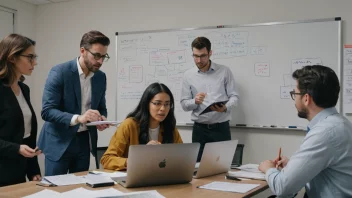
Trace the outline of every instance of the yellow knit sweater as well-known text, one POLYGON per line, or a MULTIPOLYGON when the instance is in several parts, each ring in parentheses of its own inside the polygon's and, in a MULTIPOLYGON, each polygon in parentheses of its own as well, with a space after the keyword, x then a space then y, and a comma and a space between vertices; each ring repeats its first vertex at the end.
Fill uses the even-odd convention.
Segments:
MULTIPOLYGON (((120 124, 115 133, 111 139, 109 146, 107 150, 102 157, 100 161, 104 168, 104 169, 117 170, 122 170, 127 169, 126 164, 128 156, 128 150, 130 145, 139 145, 139 123, 132 118, 127 118, 124 122, 120 124)), ((174 143, 183 143, 180 135, 177 129, 175 127, 174 136, 174 143)), ((158 138, 158 142, 162 142, 163 133, 163 129, 161 125, 158 138)))

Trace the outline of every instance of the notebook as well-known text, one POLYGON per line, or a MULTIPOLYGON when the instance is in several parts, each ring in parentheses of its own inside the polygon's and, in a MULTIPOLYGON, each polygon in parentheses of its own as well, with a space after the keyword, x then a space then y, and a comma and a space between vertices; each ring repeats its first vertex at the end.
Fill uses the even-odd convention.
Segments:
POLYGON ((129 150, 127 168, 127 179, 124 181, 118 183, 125 187, 137 187, 159 185, 187 183, 191 181, 193 174, 200 145, 199 143, 186 143, 184 144, 171 144, 149 145, 130 145, 129 150))
POLYGON ((211 107, 215 105, 222 107, 221 106, 226 104, 228 101, 229 100, 225 101, 215 102, 211 104, 202 112, 199 114, 201 115, 205 113, 211 112, 211 110, 212 112, 211 107))

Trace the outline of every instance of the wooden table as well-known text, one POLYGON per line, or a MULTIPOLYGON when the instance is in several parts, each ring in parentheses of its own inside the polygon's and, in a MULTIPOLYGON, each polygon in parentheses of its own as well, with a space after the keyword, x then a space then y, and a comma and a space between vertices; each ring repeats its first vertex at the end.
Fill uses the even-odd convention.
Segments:
MULTIPOLYGON (((225 179, 225 172, 224 174, 214 175, 216 176, 207 177, 199 179, 193 179, 190 183, 184 184, 171 185, 157 186, 148 187, 132 188, 125 188, 118 184, 113 186, 116 189, 124 193, 129 192, 141 191, 148 190, 157 190, 159 193, 168 198, 177 197, 190 197, 211 198, 220 197, 224 198, 229 197, 233 198, 246 197, 250 197, 255 195, 267 189, 268 185, 266 181, 254 180, 234 181, 225 179), (196 188, 198 186, 213 182, 214 181, 223 181, 237 183, 242 183, 259 184, 261 185, 245 194, 202 189, 196 188)), ((83 184, 65 186, 51 187, 44 187, 36 185, 39 182, 30 182, 8 186, 0 188, 0 198, 10 198, 26 196, 40 191, 46 188, 52 190, 59 192, 63 192, 75 189, 81 187, 91 190, 108 188, 112 187, 96 188, 91 188, 83 184)), ((87 174, 87 172, 80 172, 75 175, 83 175, 87 174)))

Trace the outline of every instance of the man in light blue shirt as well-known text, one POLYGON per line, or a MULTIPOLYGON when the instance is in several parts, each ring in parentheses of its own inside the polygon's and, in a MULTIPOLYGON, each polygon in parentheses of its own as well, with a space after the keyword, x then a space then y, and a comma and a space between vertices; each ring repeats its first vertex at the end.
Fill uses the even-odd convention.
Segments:
POLYGON ((308 132, 299 149, 289 160, 285 156, 281 159, 267 160, 260 164, 259 169, 266 174, 266 179, 272 191, 279 197, 291 197, 296 193, 304 186, 306 190, 305 197, 313 198, 318 197, 335 198, 352 197, 352 123, 338 113, 335 108, 339 95, 340 87, 338 79, 334 71, 326 66, 313 65, 315 66, 306 66, 295 71, 292 76, 297 82, 296 88, 291 92, 291 96, 295 103, 298 112, 298 116, 309 120, 308 132))
POLYGON ((212 54, 211 43, 206 37, 197 37, 192 43, 192 49, 194 61, 197 67, 187 70, 184 75, 181 99, 181 105, 184 111, 192 111, 191 118, 194 122, 192 137, 192 142, 198 142, 201 144, 197 160, 199 162, 203 153, 204 145, 208 142, 213 142, 231 140, 231 136, 229 124, 229 120, 231 120, 231 107, 237 106, 238 95, 235 89, 235 83, 233 75, 229 68, 225 66, 217 64, 210 60, 212 54), (210 105, 215 102, 223 102, 216 105, 210 105), (210 110, 207 112, 203 110, 210 110))

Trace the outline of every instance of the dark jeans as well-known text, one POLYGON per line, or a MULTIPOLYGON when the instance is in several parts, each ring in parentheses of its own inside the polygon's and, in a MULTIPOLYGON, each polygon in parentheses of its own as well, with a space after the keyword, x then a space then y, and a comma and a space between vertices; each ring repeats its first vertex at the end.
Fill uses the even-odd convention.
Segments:
POLYGON ((62 156, 58 161, 53 161, 45 157, 45 176, 49 176, 58 175, 77 172, 86 171, 89 169, 90 159, 90 155, 89 134, 87 130, 83 132, 77 132, 77 134, 70 144, 67 149, 62 156))
POLYGON ((198 142, 200 143, 200 147, 197 159, 197 162, 200 162, 203 152, 205 144, 209 142, 215 142, 222 141, 231 140, 231 134, 229 125, 229 121, 224 122, 212 124, 203 124, 197 123, 195 122, 193 126, 192 137, 192 141, 193 143, 198 142))

